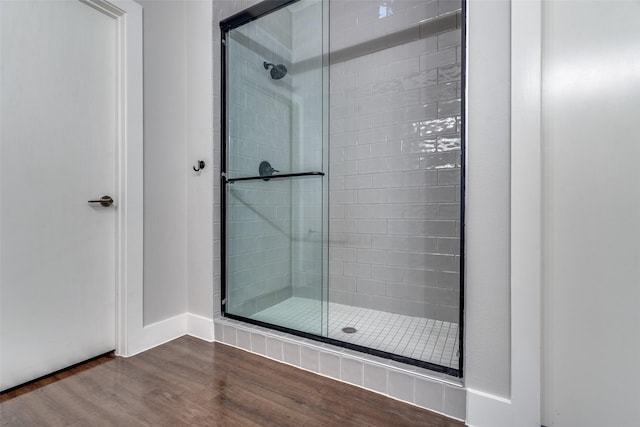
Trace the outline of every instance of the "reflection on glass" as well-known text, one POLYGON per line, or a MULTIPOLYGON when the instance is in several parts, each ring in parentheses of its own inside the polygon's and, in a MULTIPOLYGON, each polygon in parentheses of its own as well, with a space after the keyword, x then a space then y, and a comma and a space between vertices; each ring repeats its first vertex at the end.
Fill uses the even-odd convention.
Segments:
POLYGON ((322 2, 309 1, 305 7, 294 4, 232 29, 226 35, 227 98, 226 173, 231 180, 226 186, 226 313, 257 321, 319 335, 325 333, 323 308, 326 309, 325 260, 326 242, 323 221, 324 175, 314 175, 292 178, 259 178, 270 176, 323 171, 323 135, 322 2), (297 316, 302 308, 305 314, 297 316))

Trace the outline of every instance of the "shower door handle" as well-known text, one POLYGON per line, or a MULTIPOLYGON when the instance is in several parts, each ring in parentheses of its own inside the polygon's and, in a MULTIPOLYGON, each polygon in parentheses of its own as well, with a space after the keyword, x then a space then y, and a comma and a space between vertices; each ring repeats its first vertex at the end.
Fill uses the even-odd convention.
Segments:
POLYGON ((308 172, 288 173, 275 175, 255 176, 236 178, 228 178, 226 173, 220 173, 224 183, 229 184, 239 181, 261 180, 265 180, 289 178, 297 177, 316 176, 323 176, 326 174, 324 172, 316 171, 312 171, 308 172))
POLYGON ((90 200, 87 202, 91 204, 95 203, 99 203, 102 207, 107 207, 111 206, 114 202, 114 201, 110 196, 106 195, 102 197, 98 200, 90 200))

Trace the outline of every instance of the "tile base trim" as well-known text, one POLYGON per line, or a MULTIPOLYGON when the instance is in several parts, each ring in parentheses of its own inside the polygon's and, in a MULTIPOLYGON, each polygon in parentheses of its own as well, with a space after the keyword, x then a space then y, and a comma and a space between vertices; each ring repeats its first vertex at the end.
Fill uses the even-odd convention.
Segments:
POLYGON ((214 319, 214 331, 215 341, 232 346, 302 369, 340 381, 453 418, 464 421, 466 414, 466 391, 460 379, 413 366, 311 340, 226 318, 220 317, 214 319))

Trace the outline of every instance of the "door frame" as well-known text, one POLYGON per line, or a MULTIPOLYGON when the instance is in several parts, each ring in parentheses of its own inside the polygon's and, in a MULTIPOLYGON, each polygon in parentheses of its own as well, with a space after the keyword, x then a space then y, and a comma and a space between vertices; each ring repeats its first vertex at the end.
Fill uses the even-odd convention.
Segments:
MULTIPOLYGON (((474 296, 489 292, 489 299, 475 299, 470 305, 473 309, 466 312, 467 324, 475 327, 466 330, 466 340, 482 346, 474 345, 474 360, 466 365, 467 381, 471 378, 482 387, 477 389, 467 383, 466 420, 469 426, 541 426, 541 361, 542 211, 542 151, 541 116, 542 14, 543 0, 502 0, 492 2, 490 8, 480 2, 467 1, 471 8, 467 24, 472 30, 469 37, 476 51, 477 60, 469 65, 468 76, 476 76, 475 100, 468 108, 467 115, 478 118, 475 125, 467 129, 469 141, 482 142, 497 136, 491 121, 482 120, 488 116, 482 112, 493 102, 499 109, 492 111, 493 116, 510 127, 510 209, 510 256, 509 260, 510 287, 507 335, 490 330, 493 320, 486 314, 503 308, 493 306, 495 290, 486 284, 486 277, 476 277, 475 285, 479 285, 474 296), (490 390, 500 388, 486 378, 493 368, 491 360, 502 355, 486 345, 486 335, 492 335, 492 339, 508 340, 510 351, 507 368, 510 375, 507 395, 490 390), (506 10, 510 21, 510 57, 494 43, 495 38, 504 36, 493 24, 506 17, 502 13, 506 10), (495 68, 496 60, 499 67, 507 60, 510 66, 510 80, 486 79, 478 77, 495 68), (501 96, 505 88, 510 91, 510 104, 505 106, 501 96)), ((474 160, 480 164, 488 162, 479 155, 474 160)), ((481 240, 489 235, 477 233, 476 240, 481 240)), ((475 251, 469 258, 480 259, 479 252, 475 251)), ((487 252, 487 244, 481 249, 487 252)))
POLYGON ((117 123, 118 129, 116 178, 117 182, 118 206, 116 212, 116 281, 115 285, 116 299, 115 315, 116 323, 116 354, 120 356, 130 356, 144 350, 140 345, 144 333, 143 316, 143 43, 143 21, 142 6, 131 0, 78 0, 83 3, 116 20, 117 24, 117 63, 118 77, 117 123))

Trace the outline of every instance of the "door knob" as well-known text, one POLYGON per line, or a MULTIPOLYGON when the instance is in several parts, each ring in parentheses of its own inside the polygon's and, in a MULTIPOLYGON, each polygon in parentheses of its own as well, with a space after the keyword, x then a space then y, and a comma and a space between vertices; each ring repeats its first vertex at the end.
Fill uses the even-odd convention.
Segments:
POLYGON ((110 196, 107 195, 103 196, 98 200, 89 200, 88 203, 98 203, 104 207, 108 207, 112 205, 114 201, 110 196))

